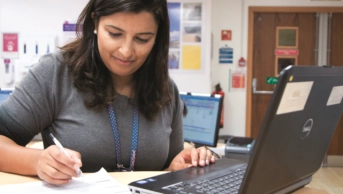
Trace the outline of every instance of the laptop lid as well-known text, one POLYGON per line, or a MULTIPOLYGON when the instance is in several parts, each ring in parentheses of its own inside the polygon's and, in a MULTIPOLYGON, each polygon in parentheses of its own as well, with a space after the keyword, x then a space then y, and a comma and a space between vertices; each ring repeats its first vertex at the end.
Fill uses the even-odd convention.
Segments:
MULTIPOLYGON (((343 110, 343 67, 335 67, 295 66, 289 66, 280 73, 279 80, 276 86, 262 125, 258 138, 257 138, 240 188, 239 193, 249 194, 264 193, 287 193, 300 188, 309 183, 313 174, 319 169, 326 153, 343 110)), ((204 167, 194 167, 130 183, 129 187, 134 190, 143 191, 147 193, 175 193, 163 189, 166 185, 170 185, 188 181, 205 179, 222 176, 226 171, 230 171, 233 167, 242 165, 242 161, 231 159, 222 159, 211 165, 204 167)))
POLYGON ((246 175, 241 186, 241 193, 274 193, 292 186, 313 175, 320 167, 331 141, 337 125, 342 113, 343 105, 342 101, 343 93, 343 68, 326 66, 322 67, 308 66, 289 66, 280 74, 278 83, 276 87, 254 148, 254 152, 247 169, 246 175))

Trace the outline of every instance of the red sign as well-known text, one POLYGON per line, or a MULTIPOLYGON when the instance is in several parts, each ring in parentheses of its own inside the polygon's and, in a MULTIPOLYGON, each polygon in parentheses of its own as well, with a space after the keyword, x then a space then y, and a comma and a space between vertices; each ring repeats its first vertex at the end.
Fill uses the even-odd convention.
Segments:
POLYGON ((232 31, 230 30, 222 30, 221 35, 221 40, 231 40, 232 38, 232 31))
POLYGON ((299 50, 297 49, 275 49, 275 55, 288 56, 298 56, 299 52, 299 50))
POLYGON ((3 36, 3 52, 18 52, 18 34, 14 33, 4 33, 3 36))
POLYGON ((232 76, 232 88, 244 88, 245 86, 245 74, 243 73, 233 73, 232 76))

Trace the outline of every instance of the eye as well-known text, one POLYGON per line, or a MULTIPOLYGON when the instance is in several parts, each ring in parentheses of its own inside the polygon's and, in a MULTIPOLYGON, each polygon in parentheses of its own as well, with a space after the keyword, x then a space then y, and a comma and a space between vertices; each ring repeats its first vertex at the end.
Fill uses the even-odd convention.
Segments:
POLYGON ((118 37, 122 35, 121 33, 115 33, 109 32, 109 35, 113 37, 118 37))
POLYGON ((150 40, 149 39, 145 39, 138 37, 137 36, 136 40, 141 43, 146 43, 150 40))

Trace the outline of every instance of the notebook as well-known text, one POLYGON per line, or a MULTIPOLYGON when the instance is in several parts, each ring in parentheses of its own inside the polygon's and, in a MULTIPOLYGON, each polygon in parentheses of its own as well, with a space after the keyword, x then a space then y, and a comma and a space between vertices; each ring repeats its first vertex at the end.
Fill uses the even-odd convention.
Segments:
POLYGON ((313 175, 320 167, 327 151, 343 109, 342 99, 343 95, 343 67, 321 66, 288 66, 281 72, 257 139, 253 148, 250 160, 245 162, 228 158, 217 160, 215 164, 204 167, 193 167, 156 176, 132 182, 129 186, 133 193, 232 193, 254 194, 259 193, 286 193, 300 189, 311 181, 313 175), (221 178, 212 189, 207 190, 203 189, 213 178, 221 178), (235 182, 225 179, 225 174, 234 173, 235 182), (237 191, 228 187, 233 184, 237 191), (190 187, 197 184, 197 188, 190 187))

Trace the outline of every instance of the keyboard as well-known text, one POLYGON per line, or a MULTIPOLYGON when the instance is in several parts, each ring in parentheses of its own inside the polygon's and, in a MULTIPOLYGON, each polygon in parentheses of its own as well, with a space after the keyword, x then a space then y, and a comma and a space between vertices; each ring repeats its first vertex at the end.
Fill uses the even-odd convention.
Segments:
POLYGON ((216 194, 220 193, 221 194, 237 194, 239 190, 241 184, 246 170, 247 165, 244 165, 234 170, 223 176, 217 177, 213 179, 209 180, 203 180, 197 181, 193 183, 188 183, 182 182, 168 186, 162 188, 164 189, 177 194, 216 194))

